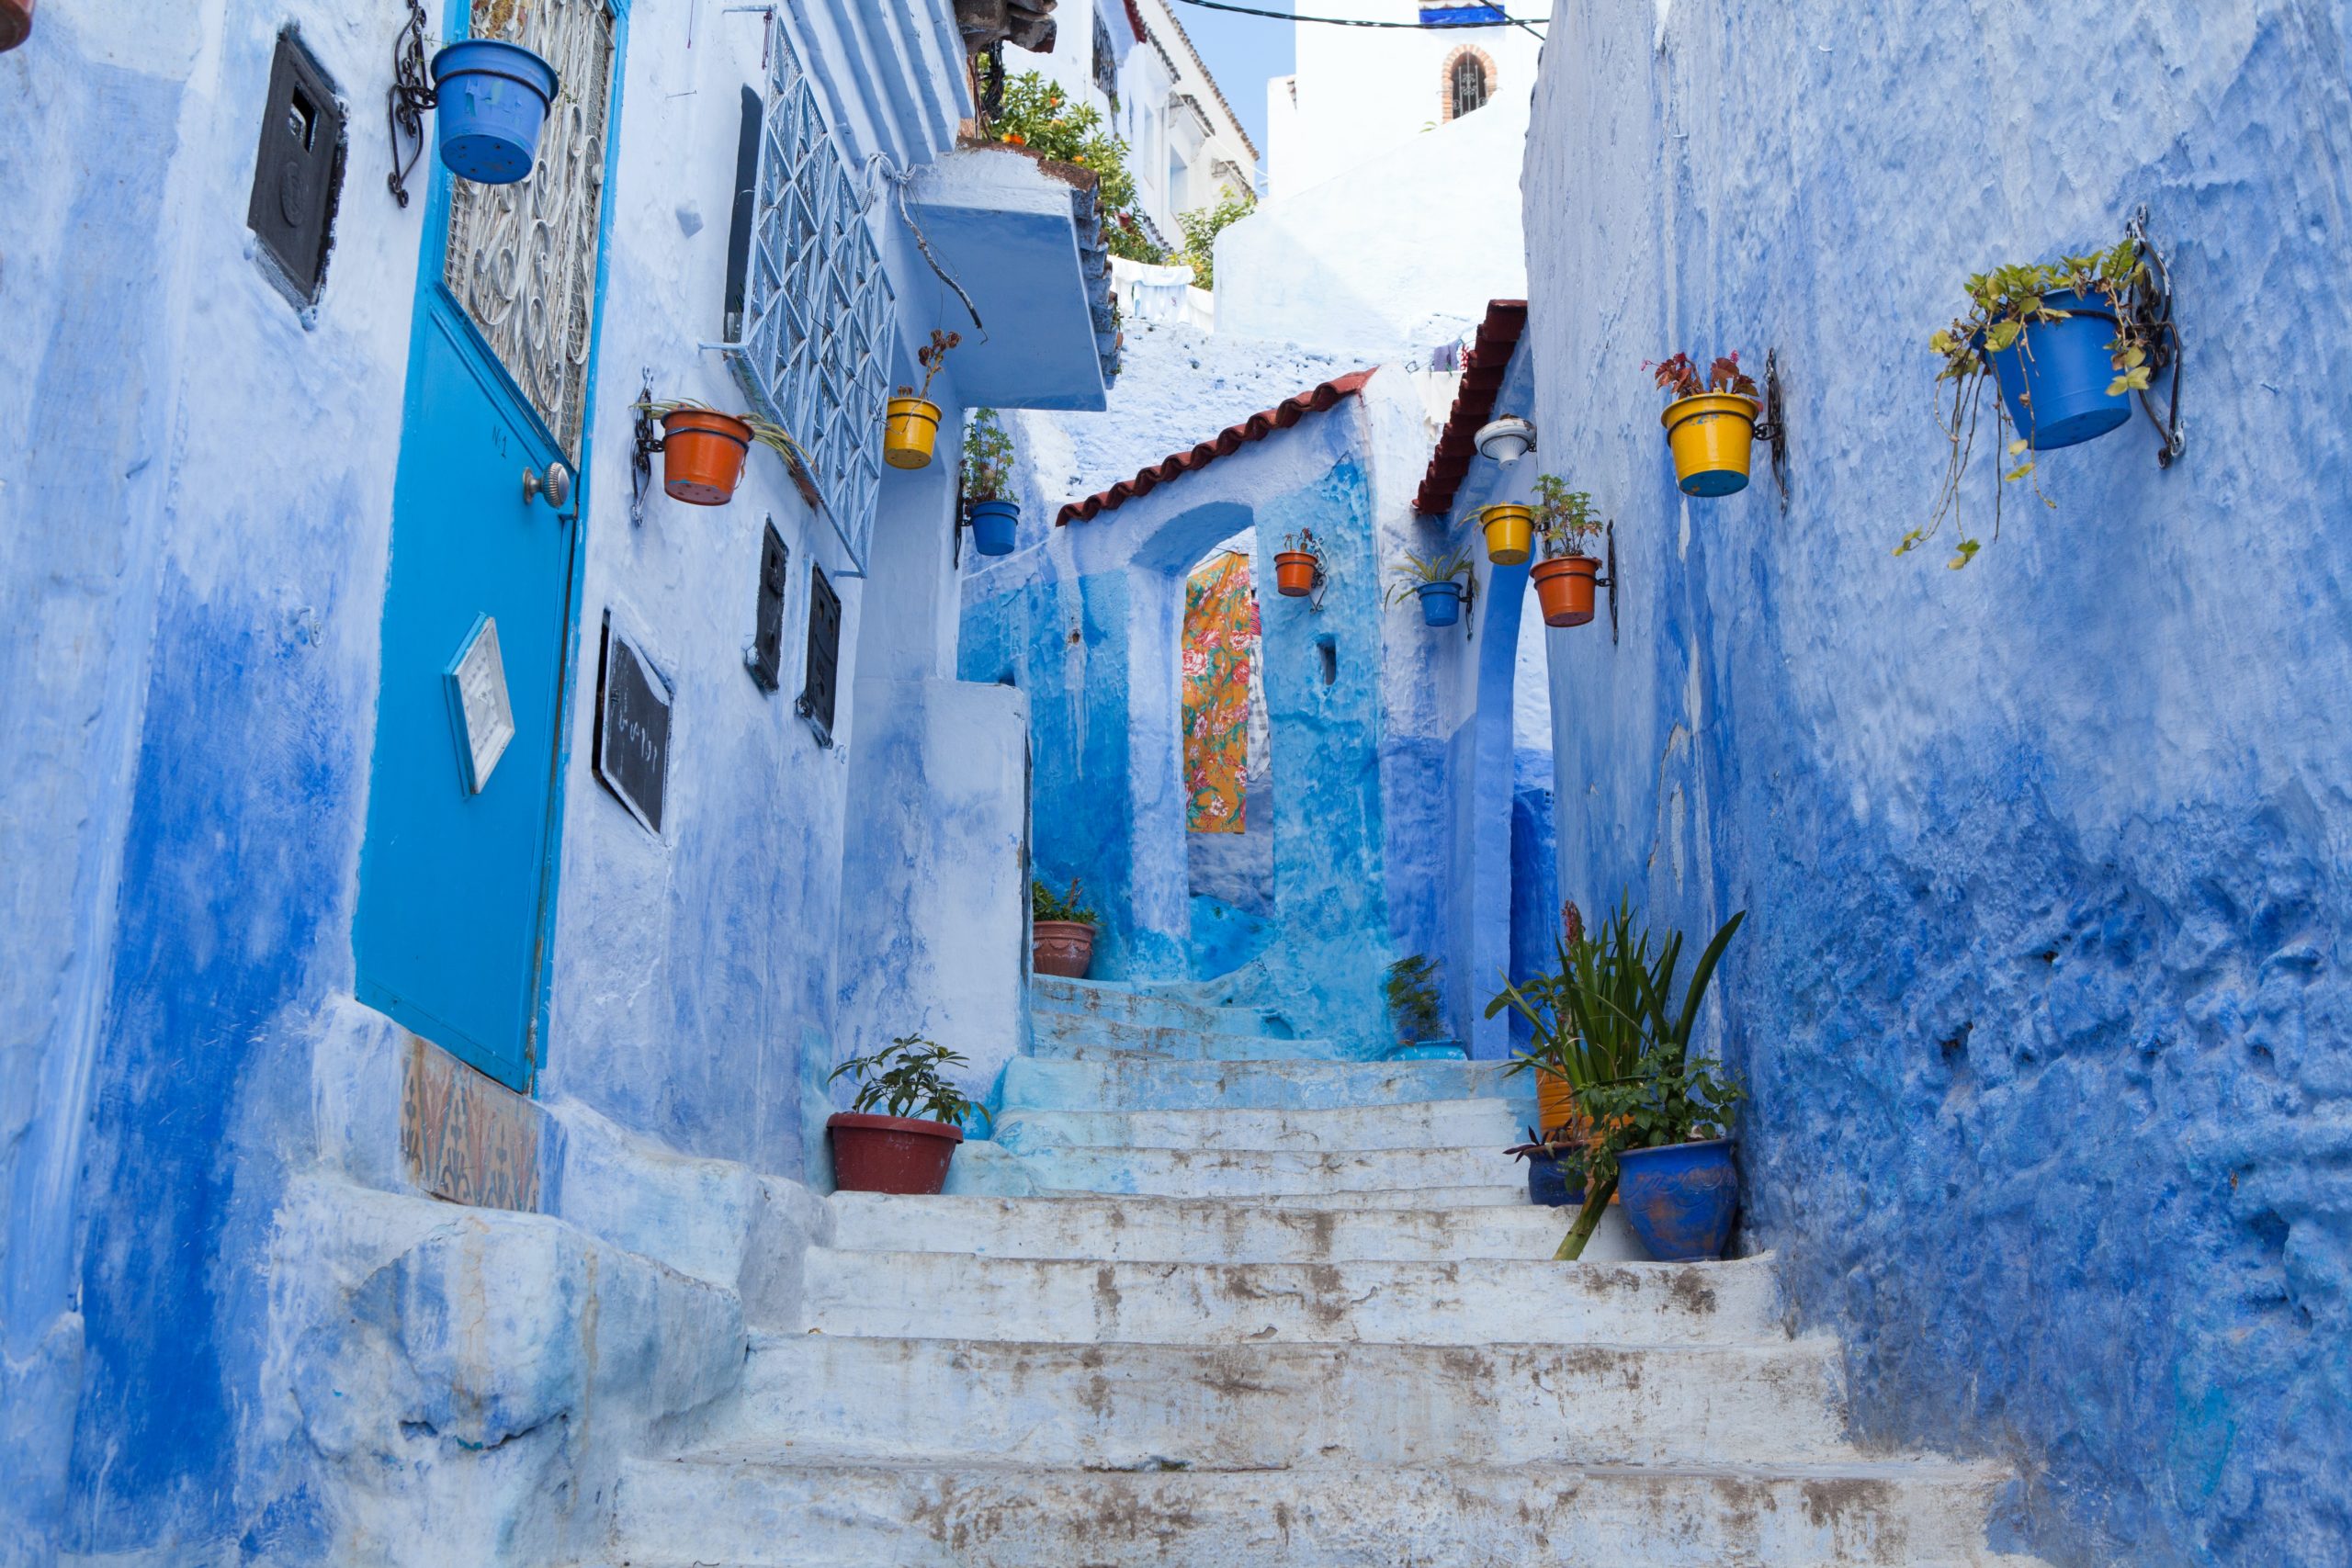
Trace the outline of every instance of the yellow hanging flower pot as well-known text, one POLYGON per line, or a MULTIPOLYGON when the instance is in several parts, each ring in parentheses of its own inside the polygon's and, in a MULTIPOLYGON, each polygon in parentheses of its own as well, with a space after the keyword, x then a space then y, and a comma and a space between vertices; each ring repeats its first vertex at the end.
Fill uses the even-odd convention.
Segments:
POLYGON ((942 410, 927 399, 929 386, 943 367, 946 354, 960 343, 960 333, 933 329, 929 344, 918 350, 916 356, 924 372, 922 389, 901 385, 887 402, 884 460, 891 467, 902 469, 921 469, 932 462, 942 410))
POLYGON ((1489 562, 1498 565, 1518 565, 1528 560, 1532 551, 1533 514, 1530 507, 1518 504, 1497 504, 1483 508, 1480 514, 1489 562))
POLYGON ((904 469, 918 469, 927 467, 933 459, 941 411, 937 405, 916 396, 894 396, 888 400, 884 457, 889 466, 904 469))
POLYGON ((1703 378, 1687 352, 1653 366, 1658 388, 1674 396, 1661 416, 1676 468, 1679 488, 1687 495, 1704 498, 1726 496, 1747 488, 1755 426, 1761 411, 1754 380, 1740 369, 1736 351, 1713 360, 1703 378))

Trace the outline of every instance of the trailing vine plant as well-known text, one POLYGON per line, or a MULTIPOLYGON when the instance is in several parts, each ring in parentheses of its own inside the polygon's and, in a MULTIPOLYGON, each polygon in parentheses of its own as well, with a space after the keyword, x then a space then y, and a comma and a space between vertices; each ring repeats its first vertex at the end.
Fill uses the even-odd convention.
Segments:
MULTIPOLYGON (((1957 506, 1960 487, 1974 451, 1986 383, 1996 378, 1991 355, 2015 348, 2030 355, 2027 325, 2066 320, 2075 312, 2049 304, 2048 297, 2070 290, 2102 302, 2119 324, 2108 349, 2116 374, 2108 389, 2110 396, 2148 389, 2155 344, 2132 308, 2132 294, 2147 281, 2147 268, 2136 241, 2127 238, 2110 249, 2062 257, 2056 264, 2007 265, 1968 278, 1968 309, 1930 337, 1930 348, 1942 360, 1935 415, 1948 443, 1947 465, 1928 525, 1907 531, 1894 553, 1910 553, 1937 534, 1949 515, 1961 533, 1948 568, 1959 570, 1973 559, 1984 541, 1969 536, 1957 506), (1941 387, 1950 383, 1951 403, 1945 404, 1941 387)), ((2046 508, 2056 504, 2041 491, 2030 434, 2014 434, 2005 399, 1994 397, 1997 432, 2014 466, 2007 468, 1996 487, 1992 537, 1998 538, 2006 485, 2027 479, 2046 508)))

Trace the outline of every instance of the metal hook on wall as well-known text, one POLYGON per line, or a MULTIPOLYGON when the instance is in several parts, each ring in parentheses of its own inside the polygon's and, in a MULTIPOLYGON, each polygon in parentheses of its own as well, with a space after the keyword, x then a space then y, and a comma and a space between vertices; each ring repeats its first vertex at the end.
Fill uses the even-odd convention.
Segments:
POLYGON ((2131 326, 2145 340, 2153 374, 2171 373, 2168 412, 2160 418, 2148 390, 2143 389, 2138 394, 2141 405, 2164 438, 2157 454, 2160 468, 2168 468, 2185 451, 2185 431, 2180 413, 2181 342, 2175 312, 2174 286, 2166 256, 2148 237, 2149 208, 2140 203, 2127 223, 2127 232, 2136 247, 2143 265, 2142 273, 2123 308, 2131 326))
POLYGON ((641 525, 645 496, 651 484, 651 457, 664 449, 663 438, 656 434, 651 412, 653 400, 650 367, 643 368, 643 383, 639 399, 632 405, 634 416, 631 458, 632 471, 632 496, 630 513, 632 526, 641 525))
POLYGON ((1606 575, 1598 575, 1593 579, 1595 586, 1608 592, 1612 646, 1619 642, 1619 620, 1617 589, 1622 573, 1614 541, 1614 526, 1612 519, 1606 527, 1606 575))
POLYGON ((1768 351, 1763 381, 1763 412, 1754 428, 1755 439, 1770 445, 1771 470, 1780 493, 1781 510, 1786 513, 1790 500, 1787 423, 1783 386, 1775 348, 1768 351))

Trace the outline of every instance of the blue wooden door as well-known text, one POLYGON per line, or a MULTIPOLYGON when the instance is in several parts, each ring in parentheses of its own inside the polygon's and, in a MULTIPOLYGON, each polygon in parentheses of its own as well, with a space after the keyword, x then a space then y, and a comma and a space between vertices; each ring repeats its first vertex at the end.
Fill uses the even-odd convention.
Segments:
POLYGON ((602 224, 615 19, 602 0, 562 0, 522 13, 498 3, 474 7, 556 64, 564 85, 530 183, 481 186, 435 172, 412 342, 381 630, 381 673, 354 938, 358 998, 514 1089, 528 1092, 544 1060, 544 1002, 560 806, 567 672, 575 639, 574 585, 584 489, 551 506, 543 481, 552 464, 581 473, 602 224))

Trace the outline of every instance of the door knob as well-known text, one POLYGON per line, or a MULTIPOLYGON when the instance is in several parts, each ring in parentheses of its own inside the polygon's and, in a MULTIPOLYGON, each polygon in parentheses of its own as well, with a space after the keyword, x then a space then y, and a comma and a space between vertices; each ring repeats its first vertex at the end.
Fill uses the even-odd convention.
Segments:
POLYGON ((550 507, 560 513, 569 500, 571 485, 571 477, 569 469, 561 461, 548 463, 544 474, 526 468, 523 479, 523 492, 526 502, 543 497, 550 507))

